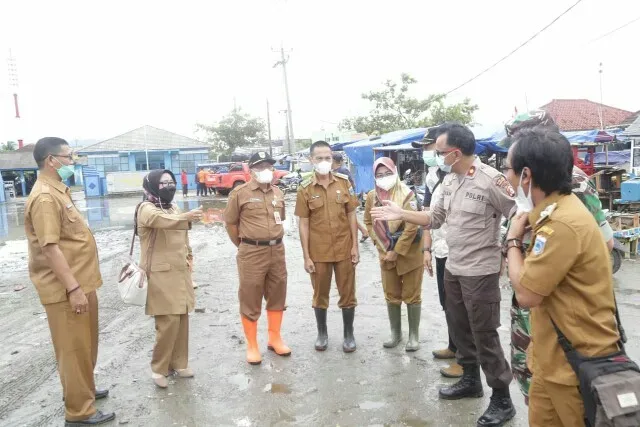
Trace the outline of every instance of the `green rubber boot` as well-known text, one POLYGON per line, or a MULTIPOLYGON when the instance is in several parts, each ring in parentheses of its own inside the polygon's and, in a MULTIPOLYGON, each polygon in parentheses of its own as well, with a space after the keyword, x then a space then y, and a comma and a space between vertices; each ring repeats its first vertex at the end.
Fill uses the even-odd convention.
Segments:
POLYGON ((390 339, 382 344, 384 348, 393 348, 397 346, 402 340, 401 322, 401 305, 389 303, 387 303, 388 315, 390 323, 391 335, 390 339))
POLYGON ((405 349, 408 352, 412 352, 416 351, 420 348, 419 339, 419 327, 421 315, 421 304, 408 304, 407 306, 409 326, 409 337, 405 349))

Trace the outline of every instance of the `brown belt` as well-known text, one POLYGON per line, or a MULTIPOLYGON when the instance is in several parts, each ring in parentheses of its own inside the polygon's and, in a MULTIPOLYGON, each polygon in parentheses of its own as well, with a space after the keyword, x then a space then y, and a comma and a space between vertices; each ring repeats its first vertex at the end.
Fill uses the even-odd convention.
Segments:
POLYGON ((240 241, 245 244, 257 246, 274 246, 279 244, 282 242, 282 238, 275 239, 273 240, 259 241, 243 238, 241 238, 240 241))

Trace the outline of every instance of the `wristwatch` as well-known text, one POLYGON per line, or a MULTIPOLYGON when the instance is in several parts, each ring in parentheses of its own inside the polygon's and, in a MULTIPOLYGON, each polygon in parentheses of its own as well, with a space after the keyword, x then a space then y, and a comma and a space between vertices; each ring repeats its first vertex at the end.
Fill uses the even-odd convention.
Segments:
POLYGON ((422 249, 423 254, 424 252, 428 252, 431 253, 431 249, 430 247, 426 247, 422 249))
POLYGON ((521 250, 523 249, 522 241, 520 239, 516 238, 512 238, 507 240, 502 250, 502 254, 506 259, 509 249, 513 248, 517 248, 521 250))

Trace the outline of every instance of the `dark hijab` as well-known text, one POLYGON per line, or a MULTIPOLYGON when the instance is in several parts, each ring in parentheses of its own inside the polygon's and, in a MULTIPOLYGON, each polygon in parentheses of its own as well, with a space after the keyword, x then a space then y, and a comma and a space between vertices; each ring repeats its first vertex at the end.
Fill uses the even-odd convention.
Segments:
MULTIPOLYGON (((148 201, 152 203, 156 206, 165 209, 171 209, 173 197, 167 201, 166 194, 164 198, 160 195, 160 183, 162 175, 166 173, 170 175, 174 182, 176 181, 175 176, 170 170, 153 170, 147 174, 143 180, 143 188, 145 192, 144 201, 148 201)), ((175 193, 175 186, 174 191, 175 193)))

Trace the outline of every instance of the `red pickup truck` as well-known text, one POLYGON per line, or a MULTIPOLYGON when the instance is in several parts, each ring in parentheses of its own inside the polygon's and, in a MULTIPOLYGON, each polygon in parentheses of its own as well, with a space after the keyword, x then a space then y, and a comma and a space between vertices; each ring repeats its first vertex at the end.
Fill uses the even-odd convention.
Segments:
MULTIPOLYGON (((214 188, 216 192, 223 195, 227 195, 232 189, 247 182, 251 179, 250 171, 247 163, 233 163, 229 165, 228 172, 208 174, 205 181, 208 188, 214 188)), ((274 170, 274 186, 278 182, 281 177, 286 175, 290 172, 278 170, 274 170)))

